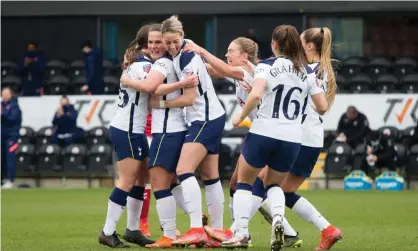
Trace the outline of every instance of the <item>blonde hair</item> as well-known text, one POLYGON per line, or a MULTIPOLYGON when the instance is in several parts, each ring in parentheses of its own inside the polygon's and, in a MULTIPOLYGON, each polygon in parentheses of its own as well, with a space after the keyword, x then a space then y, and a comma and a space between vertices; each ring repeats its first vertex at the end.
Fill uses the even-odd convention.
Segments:
POLYGON ((235 43, 240 46, 242 52, 246 53, 248 55, 248 59, 251 63, 256 64, 257 64, 258 60, 258 56, 257 58, 258 52, 258 44, 252 40, 248 38, 243 37, 239 37, 234 40, 231 42, 235 43))
POLYGON ((318 71, 320 77, 325 71, 327 74, 327 84, 326 99, 328 103, 328 107, 330 108, 334 101, 336 96, 337 88, 336 79, 332 65, 331 53, 332 39, 332 32, 326 27, 321 28, 311 28, 303 32, 303 37, 306 43, 314 43, 316 51, 320 56, 320 63, 318 71))
POLYGON ((177 15, 174 15, 164 21, 163 22, 161 26, 161 32, 163 33, 170 32, 174 33, 178 33, 182 36, 184 36, 183 26, 177 15))

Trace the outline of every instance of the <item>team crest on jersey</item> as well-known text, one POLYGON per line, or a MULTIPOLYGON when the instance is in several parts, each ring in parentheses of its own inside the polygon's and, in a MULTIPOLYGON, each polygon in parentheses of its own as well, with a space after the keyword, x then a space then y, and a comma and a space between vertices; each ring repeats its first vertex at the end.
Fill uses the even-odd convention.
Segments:
POLYGON ((149 72, 151 68, 151 65, 149 64, 147 64, 143 66, 143 68, 144 72, 150 73, 149 72))
POLYGON ((193 75, 193 71, 189 69, 184 69, 182 73, 183 75, 192 76, 193 75))

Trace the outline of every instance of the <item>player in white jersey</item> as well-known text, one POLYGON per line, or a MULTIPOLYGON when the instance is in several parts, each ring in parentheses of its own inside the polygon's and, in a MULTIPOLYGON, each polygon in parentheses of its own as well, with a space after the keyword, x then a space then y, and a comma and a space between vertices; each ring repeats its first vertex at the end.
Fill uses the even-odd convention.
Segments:
MULTIPOLYGON (((155 243, 145 246, 151 248, 168 248, 172 247, 170 243, 176 239, 176 201, 187 214, 186 206, 183 199, 182 188, 176 183, 175 171, 187 130, 183 110, 182 108, 154 108, 152 111, 152 133, 153 139, 150 148, 150 159, 148 165, 150 169, 151 184, 157 204, 157 211, 164 234, 162 238, 155 243)), ((148 49, 154 63, 148 75, 146 80, 135 80, 125 77, 121 79, 122 83, 135 89, 140 89, 145 88, 149 91, 153 91, 154 95, 162 96, 163 100, 172 100, 182 94, 182 88, 192 87, 197 85, 197 78, 188 77, 179 82, 175 72, 171 56, 167 54, 162 41, 161 24, 155 24, 151 26, 148 36, 148 49)))
POLYGON ((167 108, 185 107, 186 119, 190 126, 185 137, 185 142, 182 148, 180 158, 176 170, 177 175, 182 184, 184 197, 187 203, 191 220, 190 228, 181 238, 171 243, 176 246, 187 245, 204 245, 208 240, 202 224, 202 199, 199 185, 194 175, 195 170, 199 165, 201 177, 204 181, 207 196, 208 210, 211 217, 211 226, 218 229, 223 229, 223 211, 224 197, 222 187, 219 178, 218 168, 219 148, 222 135, 225 124, 225 113, 215 93, 212 82, 202 58, 193 53, 181 52, 185 45, 184 34, 182 25, 175 15, 162 23, 163 40, 167 50, 172 57, 175 71, 180 80, 192 75, 197 75, 199 82, 197 87, 185 89, 183 95, 173 100, 153 100, 152 107, 167 108))
MULTIPOLYGON (((203 57, 207 63, 208 69, 211 76, 215 78, 223 77, 236 85, 236 91, 237 101, 240 106, 243 107, 247 99, 249 90, 244 87, 246 87, 253 82, 253 76, 242 67, 242 61, 247 60, 252 64, 257 64, 259 60, 257 59, 258 50, 258 45, 250 39, 242 37, 239 37, 230 43, 226 56, 228 64, 227 64, 220 59, 213 55, 203 48, 193 43, 188 43, 183 50, 193 52, 203 57)), ((229 206, 232 220, 232 225, 229 231, 212 229, 210 226, 205 226, 205 231, 213 238, 222 242, 231 238, 234 231, 233 204, 233 194, 235 193, 238 174, 238 164, 231 179, 230 186, 230 202, 229 206)), ((255 215, 265 196, 265 189, 262 181, 264 173, 267 169, 263 169, 256 180, 252 188, 253 198, 253 208, 256 209, 251 211, 251 216, 255 215)), ((294 237, 288 240, 292 241, 287 245, 291 247, 296 245, 300 245, 302 241, 294 237)), ((252 121, 256 118, 257 109, 254 109, 248 116, 249 120, 252 121)))
POLYGON ((236 224, 236 230, 233 238, 223 243, 223 247, 248 247, 248 226, 251 210, 251 188, 260 169, 268 166, 264 181, 267 193, 267 198, 273 218, 271 241, 271 250, 281 250, 284 243, 284 235, 283 222, 285 201, 283 192, 279 186, 279 182, 285 173, 289 171, 296 159, 302 139, 301 108, 305 96, 310 95, 318 111, 322 113, 327 110, 327 103, 321 89, 317 86, 314 74, 309 74, 304 67, 307 61, 302 46, 299 35, 294 27, 289 25, 280 25, 273 31, 272 40, 272 50, 276 57, 261 62, 256 66, 253 88, 241 113, 233 119, 233 125, 237 126, 261 101, 257 115, 245 140, 239 162, 237 191, 234 196, 234 212, 236 224))
MULTIPOLYGON (((113 248, 128 247, 127 245, 121 242, 116 233, 116 226, 123 212, 125 206, 128 206, 128 222, 123 238, 128 241, 142 246, 154 243, 143 235, 139 230, 138 222, 143 199, 145 182, 144 177, 139 177, 148 157, 148 144, 144 132, 148 107, 149 94, 145 93, 141 93, 131 88, 123 87, 121 83, 119 97, 118 108, 115 115, 110 124, 109 133, 109 138, 114 146, 118 162, 117 163, 119 171, 119 181, 117 185, 113 190, 108 201, 108 210, 105 225, 99 237, 99 243, 113 248)), ((124 73, 134 79, 144 79, 151 67, 151 63, 149 59, 143 55, 137 56, 143 47, 134 44, 126 50, 124 58, 124 73)))

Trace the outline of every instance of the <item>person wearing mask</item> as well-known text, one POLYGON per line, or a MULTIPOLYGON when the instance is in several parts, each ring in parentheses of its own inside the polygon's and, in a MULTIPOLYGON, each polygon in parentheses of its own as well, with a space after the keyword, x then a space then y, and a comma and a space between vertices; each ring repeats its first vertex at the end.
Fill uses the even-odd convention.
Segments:
POLYGON ((341 116, 338 126, 337 132, 338 134, 337 141, 341 142, 345 142, 353 148, 362 143, 364 143, 366 137, 370 131, 368 119, 364 114, 359 112, 354 106, 348 106, 346 113, 341 116))
POLYGON ((18 104, 17 98, 13 96, 13 93, 11 89, 6 87, 2 91, 1 114, 1 134, 2 166, 2 180, 5 179, 1 189, 9 189, 14 187, 14 182, 16 170, 16 153, 19 146, 18 141, 19 135, 19 131, 21 127, 22 118, 21 115, 21 111, 18 104))
POLYGON ((43 93, 43 83, 45 67, 45 61, 43 51, 40 50, 35 42, 30 42, 28 46, 27 50, 18 65, 18 72, 21 77, 22 81, 22 96, 41 96, 43 93))
POLYGON ((101 49, 97 48, 93 48, 93 47, 90 41, 86 41, 82 46, 82 50, 84 54, 86 81, 87 85, 84 85, 81 89, 81 91, 91 95, 98 95, 103 94, 104 90, 103 71, 103 58, 101 49))

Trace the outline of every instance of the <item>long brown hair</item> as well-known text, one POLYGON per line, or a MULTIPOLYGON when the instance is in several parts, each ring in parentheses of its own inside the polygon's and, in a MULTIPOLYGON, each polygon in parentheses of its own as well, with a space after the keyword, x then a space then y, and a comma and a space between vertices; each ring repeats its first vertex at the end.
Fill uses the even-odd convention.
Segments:
POLYGON ((149 24, 142 26, 137 32, 136 37, 129 45, 125 52, 124 57, 124 63, 122 64, 122 68, 125 69, 130 65, 136 61, 139 55, 141 55, 141 54, 145 56, 150 57, 149 53, 146 51, 148 44, 148 35, 149 31, 157 24, 149 24), (126 61, 125 63, 125 59, 126 57, 126 61))
POLYGON ((332 65, 331 52, 332 40, 332 36, 331 32, 328 28, 324 27, 322 28, 311 28, 307 30, 302 33, 305 43, 312 43, 315 47, 316 52, 320 55, 320 62, 318 70, 319 78, 326 72, 327 74, 327 84, 326 99, 330 108, 335 99, 337 88, 336 79, 332 65))
POLYGON ((276 42, 278 45, 279 54, 287 57, 291 60, 295 67, 295 71, 300 71, 306 64, 307 66, 307 61, 300 38, 299 34, 294 26, 290 25, 280 25, 274 29, 272 36, 272 40, 276 42))

